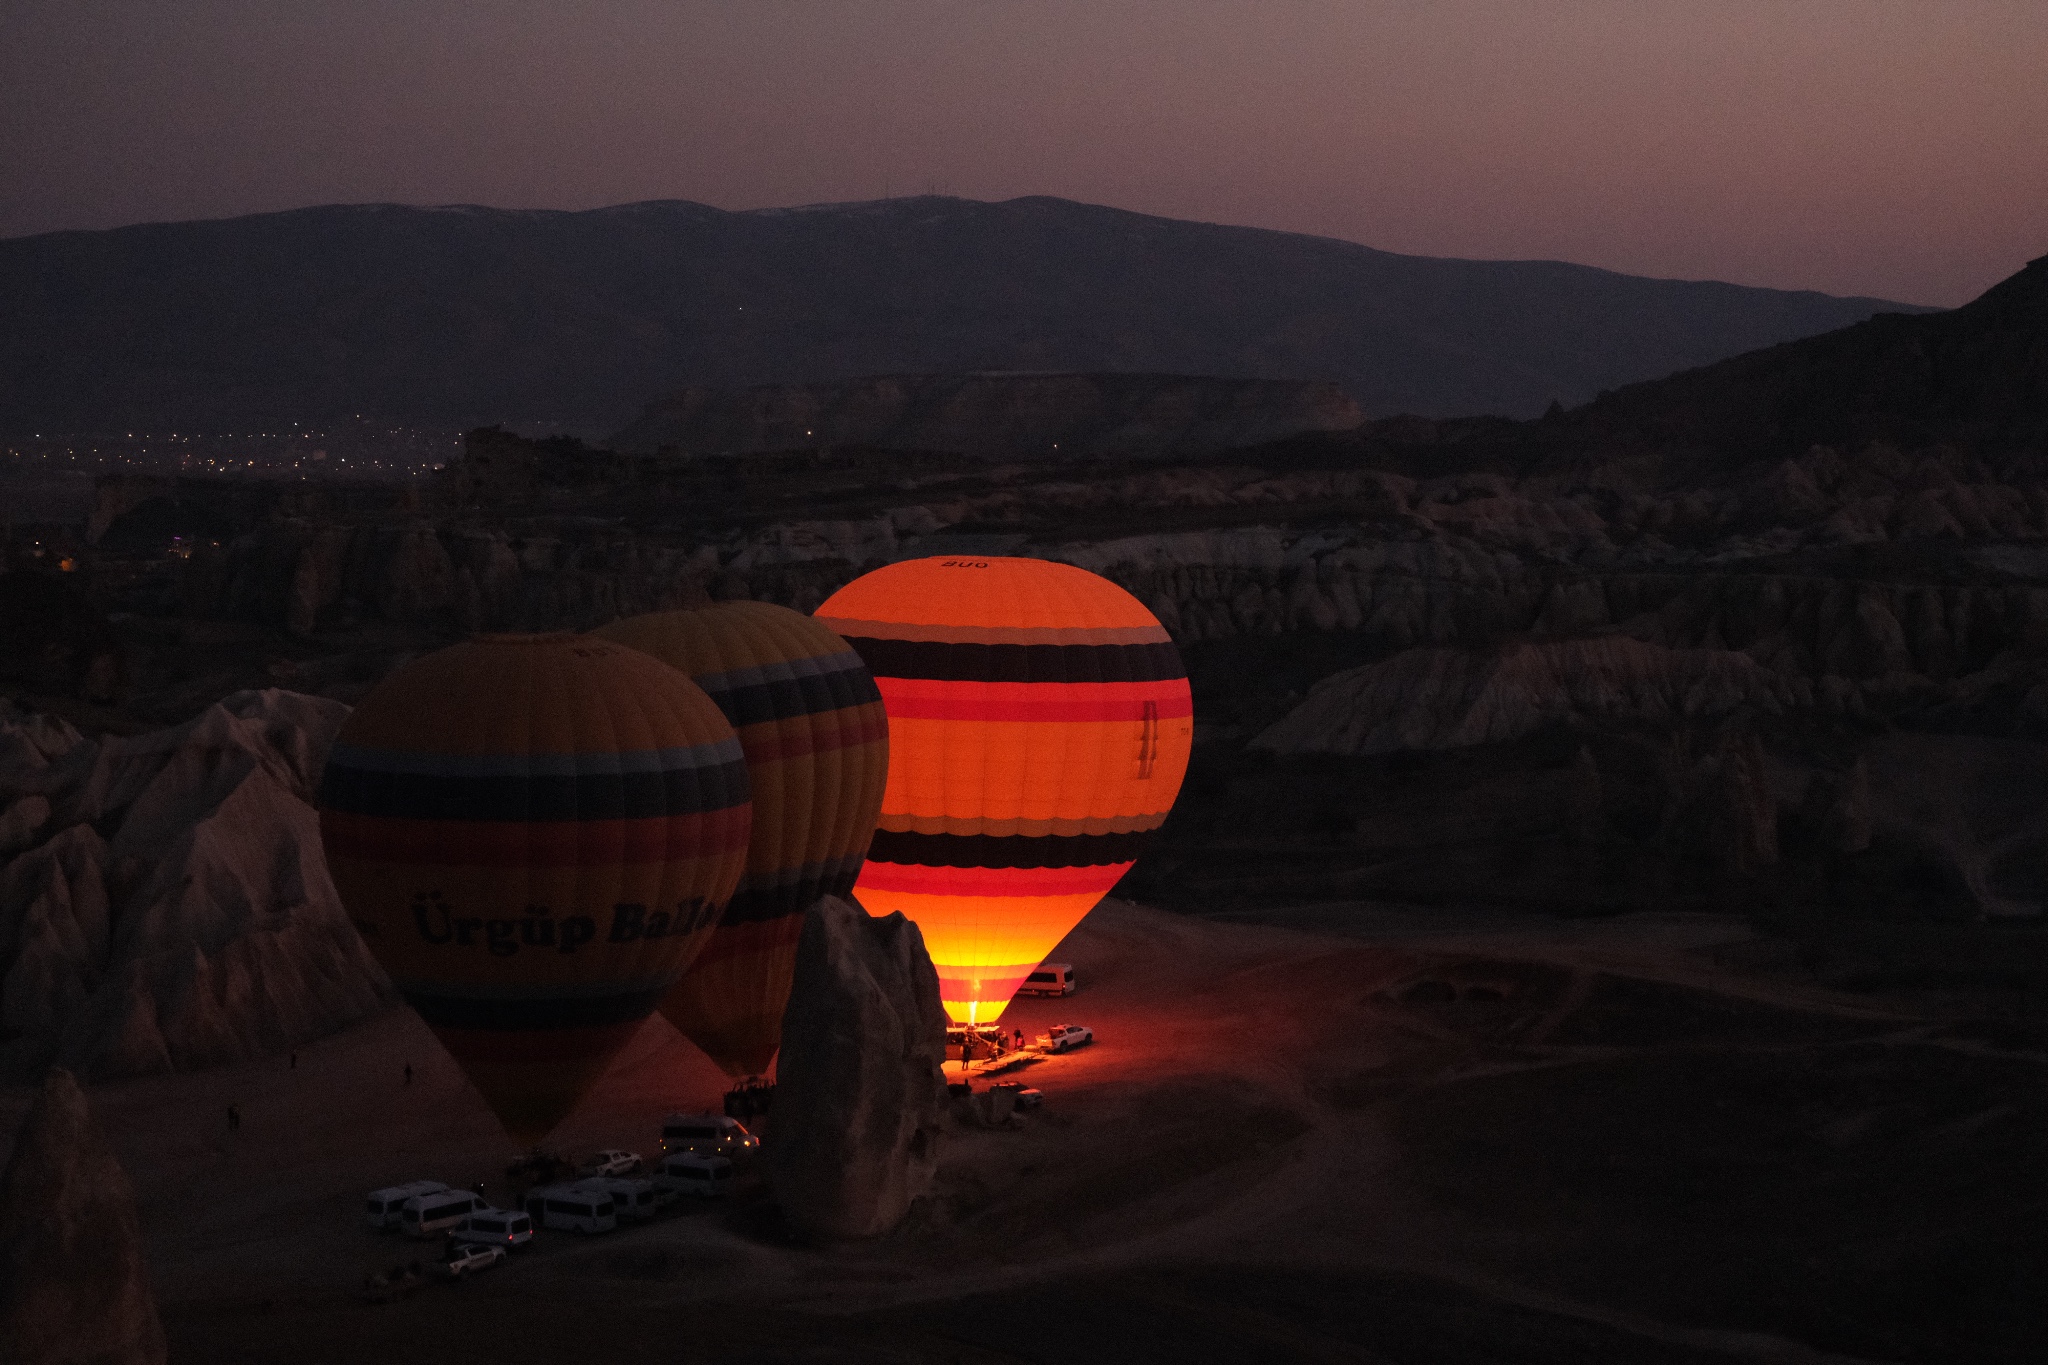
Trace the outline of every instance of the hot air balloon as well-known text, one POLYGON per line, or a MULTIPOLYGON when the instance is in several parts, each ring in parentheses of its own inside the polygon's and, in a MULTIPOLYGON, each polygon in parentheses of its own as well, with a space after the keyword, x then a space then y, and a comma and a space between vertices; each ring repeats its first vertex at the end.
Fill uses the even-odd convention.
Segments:
POLYGON ((766 602, 734 601, 694 610, 657 613, 623 620, 596 634, 646 652, 692 677, 731 721, 745 753, 753 794, 753 824, 746 871, 711 941, 660 1006, 664 1015, 734 1078, 764 1073, 778 1050, 804 909, 821 894, 849 895, 874 831, 888 765, 888 732, 882 702, 867 669, 847 643, 811 617, 766 602))
POLYGON ((887 565, 852 582, 825 602, 816 615, 857 649, 875 676, 889 718, 891 759, 879 826, 855 892, 874 915, 900 911, 919 925, 939 975, 945 1008, 957 1023, 992 1023, 1027 975, 1131 866, 1146 835, 1164 822, 1183 779, 1193 737, 1190 689, 1176 649, 1156 618, 1123 588, 1075 566, 1022 558, 930 558, 887 565))
POLYGON ((635 650, 576 635, 486 636, 420 658, 390 675, 357 707, 332 746, 321 788, 321 828, 330 868, 350 915, 402 994, 448 1048, 515 1140, 535 1143, 565 1115, 708 941, 744 868, 750 813, 746 767, 737 737, 711 700, 683 674, 635 650))

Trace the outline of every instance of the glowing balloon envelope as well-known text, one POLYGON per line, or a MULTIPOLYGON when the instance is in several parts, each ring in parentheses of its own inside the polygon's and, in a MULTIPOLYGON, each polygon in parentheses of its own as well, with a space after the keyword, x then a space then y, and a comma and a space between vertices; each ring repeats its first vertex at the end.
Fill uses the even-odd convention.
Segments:
POLYGON ((352 919, 405 998, 457 1059, 513 1138, 534 1143, 559 1122, 685 970, 721 918, 744 864, 750 813, 746 768, 738 740, 715 704, 683 674, 635 650, 578 635, 483 637, 416 659, 381 682, 345 723, 329 756, 321 791, 321 828, 330 868, 352 919))
POLYGON ((629 618, 596 633, 645 652, 693 677, 733 724, 747 759, 753 797, 753 822, 746 871, 708 945, 661 1004, 663 1014, 733 1077, 764 1074, 777 1051, 804 909, 823 894, 849 895, 874 832, 889 760, 887 719, 874 680, 846 642, 811 617, 766 602, 738 601, 629 618))
POLYGON ((1147 834, 1164 822, 1185 775, 1192 739, 1192 704, 1184 669, 1167 632, 1137 599, 1107 580, 1075 566, 1022 558, 932 558, 893 564, 857 579, 824 602, 816 616, 857 649, 876 679, 889 718, 891 758, 879 826, 855 892, 874 915, 900 911, 919 924, 940 977, 942 999, 955 1021, 986 1023, 998 1017, 1024 979, 1132 865, 1147 834))

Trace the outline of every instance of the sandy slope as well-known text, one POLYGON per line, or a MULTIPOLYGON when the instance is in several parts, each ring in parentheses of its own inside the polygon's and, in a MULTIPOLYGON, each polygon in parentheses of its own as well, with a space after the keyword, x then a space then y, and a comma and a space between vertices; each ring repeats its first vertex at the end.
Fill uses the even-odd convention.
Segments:
MULTIPOLYGON (((1110 902, 1061 948, 1085 984, 1073 1000, 1020 1002, 1009 1016, 1030 1031, 1067 1016, 1095 1026, 1100 1044, 1022 1073, 1048 1095, 1044 1111, 1005 1131, 956 1126, 944 1151, 939 1198, 883 1243, 826 1252, 791 1247, 758 1197, 590 1240, 564 1235, 483 1280, 376 1309, 352 1300, 359 1277, 416 1249, 362 1230, 355 1210, 368 1187, 417 1175, 493 1184, 510 1151, 480 1103, 410 1014, 395 1011, 284 1062, 103 1086, 93 1096, 134 1178, 175 1357, 190 1360, 965 1360, 1818 1361, 1834 1359, 2018 1360, 2047 1327, 2037 1293, 2048 1182, 2040 1170, 2044 1058, 1778 976, 1738 975, 1715 964, 1749 936, 1733 922, 1690 915, 1563 923, 1346 905, 1296 911, 1297 928, 1202 921, 1110 902), (241 1132, 226 1132, 227 1103, 241 1105, 241 1132)), ((655 1120, 669 1107, 713 1101, 720 1079, 692 1047, 655 1020, 558 1137, 571 1151, 618 1144, 651 1151, 655 1120)), ((9 1131, 27 1096, 7 1092, 0 1115, 9 1131)))

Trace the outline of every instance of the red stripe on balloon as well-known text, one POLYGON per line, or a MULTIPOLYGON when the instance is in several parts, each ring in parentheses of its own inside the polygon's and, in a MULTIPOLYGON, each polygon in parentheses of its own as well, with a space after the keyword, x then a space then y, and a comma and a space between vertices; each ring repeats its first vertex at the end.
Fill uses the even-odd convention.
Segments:
POLYGON ((798 726, 785 717, 742 727, 738 733, 748 763, 767 763, 859 746, 887 739, 887 714, 880 704, 869 703, 858 712, 811 713, 809 726, 798 726), (833 723, 834 714, 842 714, 845 718, 833 723))
POLYGON ((1006 897, 1035 897, 1107 892, 1131 866, 1131 862, 1068 868, 961 868, 875 862, 865 863, 855 888, 912 894, 1006 897))
POLYGON ((779 951, 792 945, 800 935, 803 919, 802 915, 788 915, 774 920, 720 927, 709 939, 689 970, 693 973, 700 972, 709 966, 735 957, 779 951))
POLYGON ((392 819, 331 810, 321 811, 322 840, 329 855, 376 862, 435 865, 496 865, 548 867, 590 864, 684 861, 727 854, 747 847, 751 823, 750 805, 665 818, 540 822, 392 819))
POLYGON ((1126 683, 999 683, 877 678, 890 719, 905 720, 1061 722, 1108 722, 1184 718, 1192 715, 1191 693, 1185 680, 1126 683))

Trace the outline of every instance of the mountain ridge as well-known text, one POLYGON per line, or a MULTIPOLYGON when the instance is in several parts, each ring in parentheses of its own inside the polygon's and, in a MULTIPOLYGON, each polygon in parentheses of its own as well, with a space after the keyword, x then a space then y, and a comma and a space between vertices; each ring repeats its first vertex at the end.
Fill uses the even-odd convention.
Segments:
POLYGON ((317 421, 364 412, 406 423, 554 422, 595 433, 624 425, 653 398, 682 388, 830 382, 880 374, 1012 370, 1161 373, 1340 382, 1368 414, 1501 412, 1522 417, 1605 390, 1910 306, 1701 281, 1654 280, 1560 262, 1491 262, 1404 256, 1337 239, 1171 219, 1039 196, 993 203, 934 197, 730 212, 687 201, 655 201, 583 211, 357 205, 0 239, 0 430, 233 429, 261 420, 317 421))

